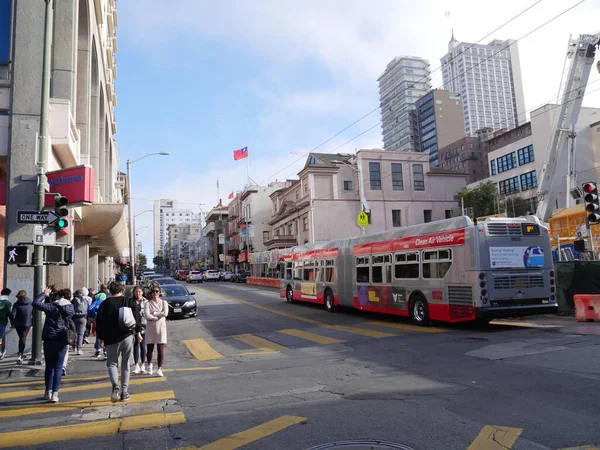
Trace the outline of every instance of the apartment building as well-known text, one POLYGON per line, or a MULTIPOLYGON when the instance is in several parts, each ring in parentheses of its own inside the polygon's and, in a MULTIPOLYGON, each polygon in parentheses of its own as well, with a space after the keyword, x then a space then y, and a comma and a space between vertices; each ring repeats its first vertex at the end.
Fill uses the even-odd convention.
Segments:
POLYGON ((489 144, 482 135, 477 137, 465 137, 442 148, 438 151, 439 167, 443 169, 456 171, 464 173, 467 177, 467 183, 473 183, 479 180, 489 177, 488 154, 489 144))
POLYGON ((204 260, 207 266, 221 269, 225 267, 227 251, 226 234, 229 229, 229 210, 227 206, 223 206, 220 201, 219 204, 213 208, 207 214, 205 218, 206 225, 204 227, 203 231, 206 241, 206 257, 204 260))
POLYGON ((168 229, 170 225, 189 224, 199 220, 191 209, 180 209, 178 200, 166 199, 160 199, 154 201, 153 218, 154 227, 153 231, 154 237, 154 255, 165 255, 168 238, 168 229))

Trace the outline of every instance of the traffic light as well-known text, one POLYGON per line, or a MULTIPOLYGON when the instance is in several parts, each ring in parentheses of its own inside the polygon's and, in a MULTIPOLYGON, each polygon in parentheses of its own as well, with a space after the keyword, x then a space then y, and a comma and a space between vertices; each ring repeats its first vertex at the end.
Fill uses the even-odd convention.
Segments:
POLYGON ((68 216, 69 212, 66 206, 67 206, 69 202, 67 198, 59 194, 56 194, 54 200, 54 212, 60 218, 54 223, 55 231, 62 231, 68 227, 68 220, 64 217, 68 216))
POLYGON ((600 223, 600 202, 597 183, 593 182, 588 182, 583 184, 583 189, 585 205, 585 209, 588 214, 587 218, 590 223, 600 223))

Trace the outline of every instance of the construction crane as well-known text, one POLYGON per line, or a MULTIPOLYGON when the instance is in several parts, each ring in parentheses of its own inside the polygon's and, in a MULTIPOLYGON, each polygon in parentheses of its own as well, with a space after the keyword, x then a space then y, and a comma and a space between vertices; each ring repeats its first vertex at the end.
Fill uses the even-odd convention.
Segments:
MULTIPOLYGON (((600 43, 600 33, 594 34, 584 34, 575 39, 570 39, 563 74, 563 80, 566 73, 566 79, 561 85, 558 96, 559 102, 545 159, 540 173, 537 193, 538 203, 536 215, 542 221, 547 221, 553 210, 553 206, 557 201, 559 193, 566 187, 566 199, 565 206, 569 206, 571 202, 571 192, 576 186, 576 173, 574 164, 575 130, 586 88, 597 49, 600 43), (564 172, 557 173, 558 164, 566 163, 566 186, 559 186, 564 172)), ((600 72, 600 60, 597 67, 600 72)))

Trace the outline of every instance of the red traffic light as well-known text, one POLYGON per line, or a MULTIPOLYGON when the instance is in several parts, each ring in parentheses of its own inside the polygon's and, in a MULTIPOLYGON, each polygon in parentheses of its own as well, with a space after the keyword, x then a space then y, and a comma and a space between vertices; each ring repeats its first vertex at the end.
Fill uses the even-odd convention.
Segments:
POLYGON ((587 193, 591 193, 597 190, 597 186, 596 183, 590 182, 589 183, 585 183, 583 186, 583 190, 587 193))

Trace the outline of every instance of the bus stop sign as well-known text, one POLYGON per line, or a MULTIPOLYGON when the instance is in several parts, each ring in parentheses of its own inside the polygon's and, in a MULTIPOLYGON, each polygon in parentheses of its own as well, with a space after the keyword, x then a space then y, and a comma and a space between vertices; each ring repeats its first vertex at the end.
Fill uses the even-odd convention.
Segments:
POLYGON ((358 214, 357 219, 357 223, 359 227, 366 227, 369 225, 369 221, 367 213, 363 211, 362 211, 358 214))

